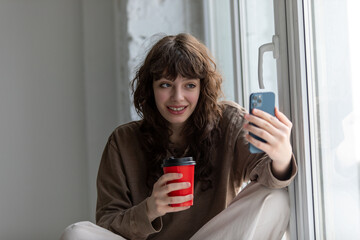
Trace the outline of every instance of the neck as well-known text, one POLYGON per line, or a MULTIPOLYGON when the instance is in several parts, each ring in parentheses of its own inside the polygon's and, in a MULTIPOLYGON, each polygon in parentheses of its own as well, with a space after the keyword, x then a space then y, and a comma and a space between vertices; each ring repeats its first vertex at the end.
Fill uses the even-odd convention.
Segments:
POLYGON ((171 127, 172 133, 172 135, 170 135, 170 141, 176 146, 181 147, 183 146, 185 141, 184 137, 181 132, 182 132, 182 127, 180 126, 173 126, 171 127))

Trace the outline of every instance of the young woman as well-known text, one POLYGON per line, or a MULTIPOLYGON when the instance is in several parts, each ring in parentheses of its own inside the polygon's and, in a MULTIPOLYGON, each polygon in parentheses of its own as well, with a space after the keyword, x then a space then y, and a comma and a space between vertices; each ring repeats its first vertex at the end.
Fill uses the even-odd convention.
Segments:
POLYGON ((109 138, 104 151, 99 169, 97 184, 98 194, 96 218, 97 226, 88 222, 73 224, 66 229, 62 239, 242 239, 280 239, 286 229, 290 216, 288 194, 284 188, 293 180, 297 169, 290 144, 291 122, 276 108, 274 117, 259 110, 250 115, 240 106, 232 102, 218 102, 221 92, 222 76, 216 71, 216 65, 205 46, 192 36, 187 34, 164 37, 153 46, 139 69, 132 83, 135 108, 142 119, 118 127, 109 138), (188 182, 167 184, 169 181, 182 178, 179 174, 163 174, 161 166, 162 161, 171 156, 191 156, 196 160, 194 194, 180 197, 169 197, 168 192, 191 187, 188 182), (250 154, 248 147, 249 142, 265 152, 261 154, 250 154), (195 205, 189 207, 171 207, 170 204, 186 202, 192 199, 195 205), (267 143, 261 142, 249 136, 250 132, 265 139, 267 143), (252 181, 239 193, 241 186, 248 181, 252 181), (249 125, 250 121, 258 126, 249 125))

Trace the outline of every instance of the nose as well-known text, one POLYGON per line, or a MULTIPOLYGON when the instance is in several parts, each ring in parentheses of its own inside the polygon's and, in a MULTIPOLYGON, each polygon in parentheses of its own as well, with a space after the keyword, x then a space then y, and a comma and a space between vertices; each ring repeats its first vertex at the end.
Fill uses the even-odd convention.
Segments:
POLYGON ((171 99, 176 102, 179 102, 183 100, 184 98, 182 90, 179 86, 175 86, 172 91, 172 94, 171 99))

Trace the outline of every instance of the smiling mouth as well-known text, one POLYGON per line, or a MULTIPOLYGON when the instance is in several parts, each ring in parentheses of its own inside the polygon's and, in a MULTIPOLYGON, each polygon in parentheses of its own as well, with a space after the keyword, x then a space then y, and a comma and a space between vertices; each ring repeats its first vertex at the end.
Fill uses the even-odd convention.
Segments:
POLYGON ((177 115, 183 114, 186 110, 187 106, 177 107, 170 107, 168 106, 167 108, 170 113, 177 115))
POLYGON ((178 107, 180 108, 172 107, 167 107, 170 109, 174 111, 181 111, 185 109, 187 107, 178 107))

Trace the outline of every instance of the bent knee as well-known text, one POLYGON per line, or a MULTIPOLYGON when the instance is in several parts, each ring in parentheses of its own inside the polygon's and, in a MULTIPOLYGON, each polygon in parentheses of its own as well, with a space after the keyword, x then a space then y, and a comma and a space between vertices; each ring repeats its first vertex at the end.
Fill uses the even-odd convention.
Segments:
POLYGON ((60 239, 61 240, 83 240, 87 239, 88 235, 88 227, 93 224, 92 223, 87 221, 83 222, 79 222, 69 225, 64 231, 60 239))
POLYGON ((271 204, 277 204, 281 206, 285 206, 289 207, 290 202, 289 197, 288 191, 285 189, 271 189, 268 194, 266 198, 271 204))
POLYGON ((289 215, 290 213, 290 201, 288 191, 285 189, 269 189, 264 199, 264 207, 268 208, 279 213, 283 213, 285 215, 289 215))

